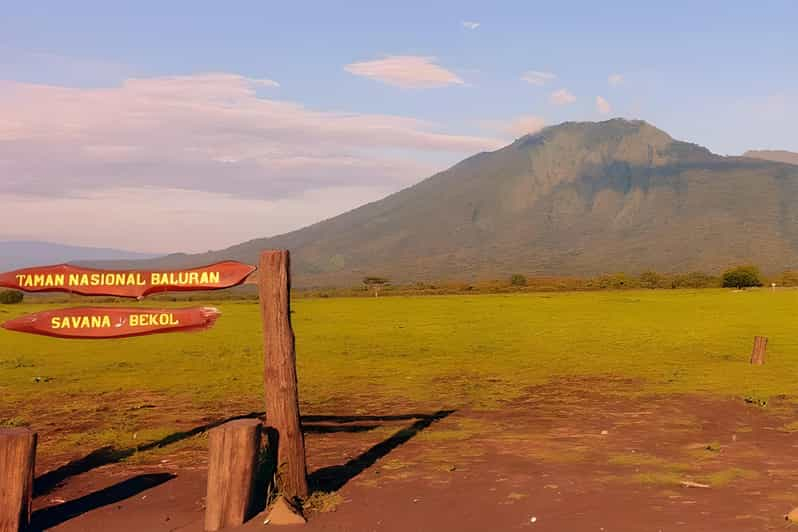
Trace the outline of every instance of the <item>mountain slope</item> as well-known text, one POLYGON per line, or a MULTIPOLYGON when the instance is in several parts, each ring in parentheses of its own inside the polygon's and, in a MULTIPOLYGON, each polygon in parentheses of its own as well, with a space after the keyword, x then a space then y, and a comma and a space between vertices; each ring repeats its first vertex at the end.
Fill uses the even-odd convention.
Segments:
POLYGON ((742 262, 755 262, 771 272, 798 265, 798 166, 749 158, 718 156, 697 145, 678 141, 645 122, 616 119, 598 123, 565 123, 522 138, 495 152, 481 153, 400 192, 331 219, 284 235, 244 243, 221 251, 198 255, 173 255, 150 264, 179 267, 229 258, 253 262, 262 248, 291 248, 296 285, 351 285, 367 274, 385 276, 397 281, 494 278, 517 272, 529 274, 584 275, 620 271, 633 273, 650 268, 662 271, 716 270, 742 262))
POLYGON ((139 253, 112 249, 74 246, 35 241, 0 241, 0 271, 6 271, 30 266, 56 264, 65 262, 111 260, 124 260, 145 259, 154 257, 154 254, 139 253))
POLYGON ((798 165, 798 153, 781 150, 749 150, 742 156, 784 163, 798 165))

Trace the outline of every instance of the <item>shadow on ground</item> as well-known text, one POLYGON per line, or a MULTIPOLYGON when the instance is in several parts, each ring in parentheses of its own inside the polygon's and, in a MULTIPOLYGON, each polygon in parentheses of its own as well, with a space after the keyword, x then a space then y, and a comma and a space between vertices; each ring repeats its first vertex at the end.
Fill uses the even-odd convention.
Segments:
POLYGON ((32 514, 30 527, 28 528, 31 532, 47 530, 73 518, 95 509, 117 503, 173 479, 176 475, 168 473, 138 475, 121 482, 73 500, 41 509, 32 514))
MULTIPOLYGON (((354 477, 434 423, 450 415, 454 410, 443 410, 430 414, 416 413, 400 415, 372 416, 347 416, 319 415, 303 416, 302 421, 303 432, 321 434, 366 432, 381 427, 382 423, 415 420, 412 424, 399 430, 386 439, 376 444, 358 456, 341 465, 320 468, 309 475, 308 480, 311 492, 317 491, 330 492, 337 491, 354 477)), ((264 413, 254 412, 249 414, 231 417, 198 426, 189 430, 177 432, 161 439, 134 448, 120 449, 103 447, 40 476, 35 481, 35 496, 42 496, 52 491, 70 478, 109 464, 120 462, 138 452, 164 447, 204 432, 233 420, 249 418, 263 418, 264 413)), ((70 501, 40 509, 33 514, 30 530, 37 531, 45 530, 92 510, 116 503, 171 480, 176 475, 169 473, 138 475, 116 484, 70 501)))

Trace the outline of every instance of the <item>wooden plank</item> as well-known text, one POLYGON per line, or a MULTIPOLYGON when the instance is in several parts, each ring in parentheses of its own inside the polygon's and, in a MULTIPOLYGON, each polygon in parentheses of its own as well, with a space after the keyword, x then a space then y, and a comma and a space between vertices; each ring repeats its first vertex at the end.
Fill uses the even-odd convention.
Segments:
POLYGON ((241 525, 252 515, 253 507, 255 474, 258 466, 258 458, 261 446, 261 422, 256 419, 244 419, 229 422, 213 429, 209 433, 209 455, 205 518, 205 531, 212 531, 241 525))
POLYGON ((255 267, 233 261, 225 261, 202 267, 182 270, 164 271, 108 270, 77 267, 65 264, 27 268, 4 273, 0 273, 0 287, 4 287, 31 292, 63 292, 91 296, 99 295, 138 298, 155 293, 173 291, 214 290, 228 288, 244 283, 248 276, 254 272, 255 267))
POLYGON ((306 498, 308 493, 304 439, 300 423, 296 367, 295 340, 291 322, 290 297, 290 252, 283 250, 272 250, 261 253, 259 264, 259 294, 263 323, 264 345, 264 381, 266 405, 266 424, 270 432, 270 446, 276 446, 278 481, 279 491, 290 500, 306 498))
POLYGON ((28 527, 30 520, 37 434, 25 428, 0 429, 0 532, 22 532, 28 527))
POLYGON ((213 326, 220 313, 216 308, 208 307, 161 309, 104 307, 79 307, 39 312, 22 316, 5 322, 1 327, 14 331, 63 338, 78 338, 93 339, 120 338, 170 332, 204 330, 213 326))

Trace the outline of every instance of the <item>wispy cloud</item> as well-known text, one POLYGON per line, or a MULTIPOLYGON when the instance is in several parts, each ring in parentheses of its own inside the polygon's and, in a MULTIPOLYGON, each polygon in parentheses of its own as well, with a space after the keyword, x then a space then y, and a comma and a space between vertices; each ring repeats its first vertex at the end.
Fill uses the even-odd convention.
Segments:
POLYGON ((553 92, 550 97, 551 104, 559 105, 563 105, 570 104, 576 101, 576 97, 567 89, 563 88, 553 92))
POLYGON ((311 109, 299 103, 269 98, 277 82, 221 73, 189 76, 132 79, 112 88, 90 89, 0 81, 0 203, 0 236, 114 246, 123 232, 127 247, 158 251, 179 249, 200 250, 290 230, 373 200, 428 176, 474 152, 498 148, 505 143, 504 139, 447 134, 436 124, 404 116, 311 109), (69 224, 52 224, 51 219, 69 219, 69 224), (200 228, 186 236, 185 227, 200 228), (25 228, 13 221, 26 219, 25 228))
POLYGON ((231 74, 209 74, 192 76, 132 79, 115 88, 85 89, 0 81, 0 176, 0 193, 71 196, 108 187, 143 186, 178 188, 268 198, 286 197, 319 187, 405 184, 424 177, 436 168, 423 160, 449 160, 502 144, 500 140, 442 133, 434 124, 403 116, 312 110, 298 103, 260 97, 255 90, 275 86, 272 80, 255 80, 231 74), (414 153, 412 157, 388 156, 398 150, 414 153))
POLYGON ((406 88, 435 88, 463 84, 463 80, 453 72, 437 64, 436 58, 423 56, 390 56, 382 59, 352 63, 344 67, 346 71, 356 75, 376 80, 386 84, 406 88))
POLYGON ((596 96, 596 107, 597 111, 601 114, 605 114, 605 115, 610 113, 612 109, 610 103, 606 99, 601 96, 596 96))
POLYGON ((521 76, 521 80, 533 85, 542 86, 556 78, 555 74, 549 72, 533 71, 527 71, 521 76))
POLYGON ((463 27, 470 30, 474 30, 478 28, 481 24, 479 22, 471 21, 463 21, 462 24, 463 27))
POLYGON ((624 76, 620 74, 616 73, 612 74, 608 77, 608 81, 609 85, 613 86, 617 86, 623 83, 624 79, 624 76))
POLYGON ((500 131, 517 138, 529 134, 535 133, 542 129, 545 125, 545 120, 539 116, 529 115, 523 115, 514 118, 506 123, 501 124, 500 131))

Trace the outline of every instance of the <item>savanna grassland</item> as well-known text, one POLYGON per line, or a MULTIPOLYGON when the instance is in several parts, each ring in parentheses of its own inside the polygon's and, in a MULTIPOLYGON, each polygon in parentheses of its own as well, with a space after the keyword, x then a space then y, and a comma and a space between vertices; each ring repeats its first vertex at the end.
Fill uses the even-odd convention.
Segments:
MULTIPOLYGON (((798 290, 748 290, 666 290, 462 296, 298 299, 292 306, 303 413, 385 413, 398 406, 405 410, 463 408, 494 409, 525 395, 530 386, 565 377, 596 377, 610 392, 615 379, 639 380, 635 393, 696 392, 747 398, 759 403, 777 395, 798 396, 798 318, 798 290), (752 336, 758 334, 770 337, 767 365, 753 368, 748 364, 752 336)), ((176 420, 263 410, 261 332, 258 305, 254 302, 216 302, 223 314, 213 331, 100 341, 62 340, 0 331, 0 422, 35 427, 43 421, 61 420, 64 425, 45 446, 91 449, 100 444, 125 445, 174 432, 176 420)), ((47 305, 25 304, 0 308, 0 319, 41 310, 47 305)))
MULTIPOLYGON (((542 516, 538 530, 657 530, 679 524, 681 530, 776 530, 783 526, 783 512, 798 504, 795 400, 798 396, 798 289, 731 290, 703 289, 340 298, 297 298, 293 303, 300 391, 312 496, 306 504, 312 530, 438 530, 455 522, 460 530, 516 530, 542 516), (754 334, 770 338, 765 366, 751 366, 749 358, 754 334)), ((120 530, 177 530, 201 529, 207 429, 230 417, 262 414, 262 341, 257 301, 218 301, 183 305, 217 304, 223 314, 211 331, 98 341, 62 340, 0 331, 0 424, 29 426, 38 431, 36 520, 69 530, 106 530, 110 523, 120 530), (140 474, 164 474, 168 483, 111 505, 97 489, 140 474), (73 505, 95 498, 100 506, 77 517, 73 505)), ((55 306, 26 303, 0 307, 0 320, 55 306)), ((255 518, 246 526, 253 530, 263 525, 255 518)), ((147 307, 177 305, 150 301, 147 307)))

